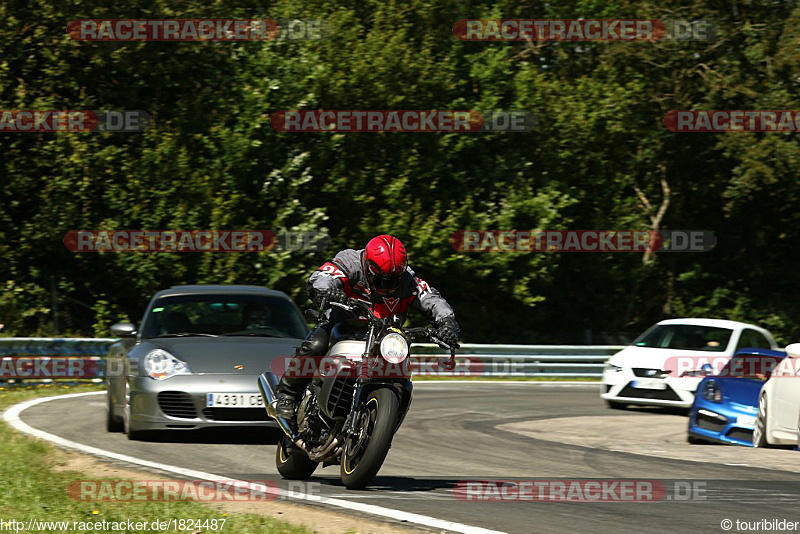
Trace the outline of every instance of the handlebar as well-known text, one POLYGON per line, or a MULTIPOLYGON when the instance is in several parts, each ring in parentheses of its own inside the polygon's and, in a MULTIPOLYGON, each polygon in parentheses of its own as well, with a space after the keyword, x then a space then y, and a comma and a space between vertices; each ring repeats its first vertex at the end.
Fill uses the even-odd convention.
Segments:
MULTIPOLYGON (((411 338, 412 342, 419 338, 435 343, 441 348, 449 350, 451 355, 451 363, 455 357, 456 350, 460 348, 458 343, 451 345, 438 338, 435 334, 435 329, 428 327, 417 327, 413 328, 407 328, 403 331, 411 338)), ((326 306, 335 307, 351 312, 360 311, 365 311, 369 316, 369 320, 378 320, 373 311, 371 303, 358 299, 348 299, 346 303, 334 302, 327 302, 323 299, 320 307, 320 311, 324 310, 326 306)))
POLYGON ((436 337, 434 328, 428 327, 418 327, 416 328, 409 328, 405 329, 406 334, 410 335, 413 340, 418 337, 436 344, 441 348, 449 350, 453 356, 456 350, 461 347, 458 343, 451 345, 436 337))
POLYGON ((368 314, 370 319, 377 319, 371 309, 371 304, 365 301, 358 299, 348 299, 347 303, 331 302, 327 305, 337 307, 347 311, 354 312, 359 310, 364 311, 368 314))

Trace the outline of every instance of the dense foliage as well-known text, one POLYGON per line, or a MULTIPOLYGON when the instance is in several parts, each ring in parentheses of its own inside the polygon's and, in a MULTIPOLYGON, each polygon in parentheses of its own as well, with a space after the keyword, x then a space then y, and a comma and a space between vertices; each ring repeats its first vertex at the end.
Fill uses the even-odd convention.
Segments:
POLYGON ((137 319, 153 291, 179 283, 251 283, 285 290, 303 305, 305 276, 338 248, 362 246, 376 232, 393 233, 410 247, 413 268, 452 301, 467 341, 580 342, 586 330, 595 331, 594 341, 618 341, 599 332, 637 332, 657 320, 672 316, 704 316, 752 321, 772 329, 784 343, 800 339, 800 278, 790 248, 798 243, 800 149, 796 133, 672 134, 661 121, 670 109, 800 109, 800 9, 796 2, 773 0, 590 0, 477 2, 468 0, 348 1, 299 0, 273 4, 154 0, 68 2, 0 1, 0 109, 142 109, 155 119, 145 133, 0 134, 0 319, 9 335, 53 334, 52 284, 56 287, 61 332, 103 335, 115 319, 137 319), (370 133, 330 134, 277 133, 270 125, 270 113, 282 109, 513 109, 534 111, 540 120, 536 131, 527 133, 429 134, 370 133), (457 229, 654 229, 713 230, 718 247, 706 253, 661 253, 645 258, 639 253, 456 253, 448 238, 457 229), (458 41, 451 31, 455 20, 480 17, 712 19, 720 25, 717 37, 709 41, 488 43, 458 41), (325 230, 333 237, 328 251, 241 253, 72 253, 61 242, 70 229, 266 229, 325 230), (258 18, 326 20, 329 30, 324 40, 253 42, 79 42, 66 35, 66 22, 83 18, 258 18), (669 199, 662 219, 655 213, 669 199))

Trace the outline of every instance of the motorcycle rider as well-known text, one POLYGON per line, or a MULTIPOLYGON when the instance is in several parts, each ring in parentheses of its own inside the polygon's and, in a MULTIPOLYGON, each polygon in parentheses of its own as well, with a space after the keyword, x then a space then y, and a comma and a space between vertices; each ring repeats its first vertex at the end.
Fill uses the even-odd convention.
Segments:
MULTIPOLYGON (((437 290, 415 275, 408 265, 406 249, 399 240, 389 235, 379 235, 368 242, 365 248, 360 250, 346 249, 339 252, 332 261, 327 262, 310 276, 307 285, 308 297, 319 306, 322 301, 344 303, 351 297, 371 302, 373 311, 379 318, 395 318, 401 325, 409 308, 413 306, 421 311, 436 324, 438 338, 450 345, 457 343, 459 331, 454 312, 450 306, 437 290)), ((296 356, 322 356, 327 352, 330 333, 335 324, 354 316, 350 313, 334 306, 325 312, 326 319, 310 332, 296 351, 296 356)), ((310 377, 291 377, 283 376, 278 384, 276 414, 289 419, 294 416, 297 403, 310 381, 310 377)))

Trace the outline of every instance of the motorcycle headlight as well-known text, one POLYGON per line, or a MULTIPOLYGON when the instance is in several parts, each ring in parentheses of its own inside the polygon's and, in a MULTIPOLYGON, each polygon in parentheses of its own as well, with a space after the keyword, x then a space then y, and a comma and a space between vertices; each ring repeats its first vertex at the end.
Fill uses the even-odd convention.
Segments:
POLYGON ((395 333, 389 333, 381 340, 380 347, 381 355, 387 362, 395 364, 400 363, 408 356, 409 350, 408 344, 406 340, 402 335, 395 333))
POLYGON ((143 367, 148 376, 157 380, 163 380, 179 374, 191 374, 191 371, 186 363, 178 359, 166 351, 161 349, 155 349, 147 354, 143 360, 143 367))
POLYGON ((701 392, 703 398, 709 401, 718 403, 722 401, 722 396, 721 389, 716 381, 710 380, 705 383, 701 392))

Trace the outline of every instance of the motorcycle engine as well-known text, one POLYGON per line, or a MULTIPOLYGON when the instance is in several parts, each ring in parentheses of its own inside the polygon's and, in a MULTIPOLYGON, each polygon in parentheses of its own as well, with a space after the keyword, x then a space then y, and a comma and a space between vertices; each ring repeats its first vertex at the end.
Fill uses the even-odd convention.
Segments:
POLYGON ((311 422, 318 412, 315 399, 313 394, 306 394, 299 405, 297 414, 298 430, 301 435, 309 435, 311 428, 311 422))

